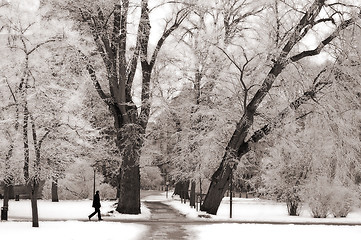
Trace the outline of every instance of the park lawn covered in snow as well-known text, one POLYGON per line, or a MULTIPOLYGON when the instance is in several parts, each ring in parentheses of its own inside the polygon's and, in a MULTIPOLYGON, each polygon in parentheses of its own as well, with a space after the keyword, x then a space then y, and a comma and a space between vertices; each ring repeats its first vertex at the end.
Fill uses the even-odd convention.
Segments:
MULTIPOLYGON (((126 223, 103 221, 99 222, 95 215, 90 222, 87 216, 94 211, 91 200, 82 200, 74 201, 66 200, 58 202, 52 202, 48 200, 38 200, 39 219, 40 219, 39 228, 33 228, 31 221, 31 205, 30 200, 23 200, 17 201, 11 200, 9 203, 8 221, 4 221, 0 222, 0 239, 34 239, 43 240, 47 239, 58 240, 104 239, 105 240, 125 239, 129 240, 138 239, 143 239, 149 227, 144 225, 132 223, 126 223)), ((140 220, 145 220, 150 218, 150 211, 146 208, 142 206, 142 214, 138 215, 126 215, 117 213, 114 209, 114 205, 115 201, 102 201, 101 211, 104 219, 111 220, 127 220, 131 219, 140 220), (113 210, 113 213, 107 213, 113 210)), ((3 203, 0 199, 0 204, 2 207, 3 203)))
POLYGON ((203 219, 206 221, 240 221, 252 223, 252 222, 279 223, 308 223, 343 224, 361 224, 361 208, 356 208, 345 218, 335 218, 331 215, 327 218, 313 218, 307 206, 304 206, 300 216, 289 216, 287 212, 287 208, 285 203, 283 203, 255 198, 233 198, 232 211, 232 219, 229 218, 230 206, 229 197, 224 197, 216 215, 209 215, 203 212, 197 212, 196 209, 189 207, 189 202, 185 204, 181 203, 179 199, 169 199, 164 203, 166 203, 177 209, 191 219, 200 219, 199 215, 208 217, 203 219))
POLYGON ((30 222, 18 222, 11 221, 7 222, 0 222, 0 231, 1 239, 8 239, 21 240, 26 239, 49 240, 47 239, 56 240, 80 240, 85 239, 90 240, 94 239, 99 240, 134 240, 143 239, 149 227, 140 224, 112 222, 102 222, 94 221, 90 222, 74 221, 52 221, 40 222, 39 228, 32 228, 30 222))
MULTIPOLYGON (((38 200, 38 207, 39 219, 40 221, 45 220, 88 220, 88 215, 94 211, 94 208, 92 208, 92 200, 66 200, 58 202, 52 202, 49 200, 38 200)), ((126 215, 120 214, 115 211, 115 205, 116 201, 101 201, 102 206, 101 211, 102 215, 107 218, 118 219, 149 219, 150 215, 150 211, 146 208, 142 206, 141 210, 143 214, 137 215, 126 215), (113 214, 108 212, 113 211, 113 214)), ((9 210, 8 214, 9 220, 22 220, 27 219, 31 220, 31 205, 30 200, 23 200, 17 201, 11 200, 9 203, 9 210)), ((96 220, 97 218, 95 215, 91 220, 96 220)), ((0 203, 2 207, 2 200, 0 200, 0 203)))
POLYGON ((190 226, 188 229, 191 234, 193 234, 193 239, 201 240, 220 239, 241 239, 264 240, 304 240, 325 239, 329 240, 344 239, 358 239, 361 235, 361 226, 338 226, 316 225, 295 225, 291 224, 285 225, 257 224, 248 224, 226 223, 222 224, 214 224, 190 226))
POLYGON ((317 219, 312 217, 306 206, 299 216, 288 216, 287 209, 285 203, 256 199, 233 198, 233 215, 231 220, 229 217, 229 198, 225 197, 222 202, 216 216, 211 216, 202 212, 198 212, 193 208, 189 208, 189 202, 185 204, 181 203, 179 199, 166 201, 166 203, 177 209, 191 219, 200 219, 199 215, 207 216, 211 218, 201 218, 205 221, 211 223, 206 225, 196 225, 187 227, 190 234, 197 240, 222 239, 275 239, 279 240, 300 239, 358 239, 361 235, 361 225, 351 226, 353 224, 361 224, 361 209, 355 209, 345 218, 335 218, 331 216, 325 219, 317 219), (235 221, 250 222, 245 224, 233 223, 227 223, 227 221, 235 221), (251 222, 264 222, 264 224, 255 224, 251 222), (322 225, 331 223, 333 225, 322 225), (220 221, 224 223, 214 223, 220 221))
MULTIPOLYGON (((361 234, 361 226, 313 225, 307 225, 288 224, 294 222, 309 223, 313 222, 354 223, 361 223, 361 213, 359 209, 351 213, 347 218, 337 219, 330 217, 326 219, 313 219, 306 209, 299 217, 291 217, 287 215, 286 205, 279 203, 256 199, 243 199, 235 198, 233 208, 233 221, 256 221, 283 222, 287 224, 242 224, 229 222, 229 199, 224 197, 217 216, 211 216, 211 218, 198 218, 199 214, 206 215, 189 207, 189 203, 183 205, 179 199, 166 198, 165 194, 156 196, 149 196, 143 199, 147 201, 163 201, 184 213, 190 220, 195 219, 204 221, 205 224, 189 224, 183 225, 189 236, 185 239, 207 239, 207 240, 228 238, 233 239, 275 239, 279 240, 286 239, 358 239, 361 234)), ((1 239, 15 239, 61 240, 96 239, 113 240, 117 239, 128 240, 140 240, 147 239, 150 234, 150 227, 141 223, 115 222, 124 219, 146 220, 150 218, 150 213, 143 203, 141 215, 105 214, 109 211, 114 210, 114 201, 103 201, 101 210, 106 221, 98 222, 95 215, 92 221, 88 221, 87 217, 93 210, 91 206, 91 200, 71 201, 62 201, 55 203, 45 200, 38 200, 39 208, 40 228, 31 228, 31 209, 29 200, 22 200, 18 202, 10 201, 9 221, 0 222, 0 229, 1 239)), ((2 199, 0 204, 2 207, 2 199)))

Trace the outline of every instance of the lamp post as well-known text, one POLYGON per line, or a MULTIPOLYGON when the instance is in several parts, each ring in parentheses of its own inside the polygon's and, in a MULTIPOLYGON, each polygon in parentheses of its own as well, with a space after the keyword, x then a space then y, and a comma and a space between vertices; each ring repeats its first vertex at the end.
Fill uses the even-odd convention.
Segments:
POLYGON ((228 163, 229 166, 231 171, 230 174, 230 218, 232 218, 232 205, 233 189, 233 170, 236 162, 234 160, 230 160, 228 163))
POLYGON ((169 181, 166 181, 166 198, 168 198, 169 185, 169 181))
POLYGON ((165 177, 164 178, 166 187, 165 191, 166 189, 166 198, 168 198, 169 184, 168 177, 168 173, 166 168, 164 174, 165 177))
POLYGON ((95 194, 95 190, 96 176, 96 170, 94 166, 94 170, 93 168, 94 172, 93 181, 93 197, 95 194))

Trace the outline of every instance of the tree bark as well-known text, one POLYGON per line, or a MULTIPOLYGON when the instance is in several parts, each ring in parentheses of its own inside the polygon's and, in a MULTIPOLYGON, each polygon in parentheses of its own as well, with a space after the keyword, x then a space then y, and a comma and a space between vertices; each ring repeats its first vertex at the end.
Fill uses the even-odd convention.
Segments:
POLYGON ((181 196, 182 182, 178 182, 175 184, 174 195, 178 195, 181 196))
POLYGON ((28 130, 29 114, 27 106, 25 101, 23 123, 23 138, 24 156, 24 165, 23 170, 25 182, 27 182, 29 179, 29 147, 28 130))
POLYGON ((41 165, 40 166, 41 158, 41 147, 43 142, 47 136, 50 132, 50 130, 48 130, 38 141, 38 136, 37 134, 35 121, 32 115, 32 114, 29 113, 29 115, 31 122, 32 137, 35 154, 35 159, 33 167, 34 173, 34 175, 31 180, 29 179, 28 183, 31 194, 30 193, 31 199, 32 213, 32 217, 33 227, 39 227, 38 211, 37 202, 39 191, 40 184, 40 180, 41 176, 40 177, 41 165))
POLYGON ((128 214, 138 214, 141 212, 140 207, 140 173, 139 168, 140 148, 142 144, 141 139, 136 137, 138 135, 139 137, 139 130, 133 128, 133 125, 128 126, 127 135, 124 140, 126 145, 120 148, 124 151, 123 155, 123 160, 121 165, 120 192, 117 209, 116 210, 121 213, 128 214), (128 140, 131 142, 127 144, 128 140))
POLYGON ((4 192, 3 207, 1 213, 1 219, 2 221, 6 221, 8 220, 8 216, 9 200, 9 186, 6 182, 4 185, 4 192))
POLYGON ((38 196, 39 184, 36 180, 32 180, 34 181, 28 185, 29 187, 31 199, 32 215, 32 227, 39 227, 39 222, 38 211, 37 200, 38 196))
POLYGON ((10 193, 12 189, 12 185, 13 179, 12 175, 10 172, 10 160, 13 154, 14 143, 13 139, 11 139, 11 143, 9 147, 8 153, 6 154, 5 161, 5 168, 4 187, 4 193, 3 208, 4 214, 3 212, 1 216, 2 217, 1 220, 7 220, 8 212, 9 205, 10 193))
POLYGON ((187 181, 183 181, 182 184, 181 195, 181 199, 182 199, 185 204, 186 202, 187 201, 185 200, 190 199, 188 191, 189 187, 189 183, 190 183, 188 179, 187 181))
POLYGON ((197 182, 193 181, 191 183, 190 199, 190 206, 195 208, 196 206, 196 196, 195 192, 196 188, 196 183, 197 182))
POLYGON ((179 195, 183 203, 183 200, 190 199, 188 192, 189 185, 189 181, 180 181, 176 183, 175 188, 174 194, 177 195, 179 195))
POLYGON ((119 199, 120 195, 120 186, 119 184, 116 188, 116 199, 119 199))
POLYGON ((51 190, 52 200, 52 202, 59 202, 58 193, 58 179, 55 179, 53 178, 51 190))

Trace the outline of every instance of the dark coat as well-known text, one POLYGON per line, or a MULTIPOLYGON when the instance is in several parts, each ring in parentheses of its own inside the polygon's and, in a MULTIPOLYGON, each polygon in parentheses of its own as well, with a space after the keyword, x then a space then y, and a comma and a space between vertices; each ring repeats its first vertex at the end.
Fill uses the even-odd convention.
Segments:
POLYGON ((99 208, 101 207, 99 194, 97 192, 94 196, 92 206, 94 208, 99 208))

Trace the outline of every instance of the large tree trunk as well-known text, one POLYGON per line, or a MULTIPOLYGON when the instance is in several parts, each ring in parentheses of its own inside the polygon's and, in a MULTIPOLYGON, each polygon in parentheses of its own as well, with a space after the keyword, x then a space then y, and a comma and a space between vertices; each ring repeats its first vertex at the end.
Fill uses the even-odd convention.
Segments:
POLYGON ((174 195, 179 195, 183 203, 183 200, 190 199, 188 192, 189 185, 189 181, 178 181, 175 186, 174 195))
POLYGON ((182 183, 183 182, 178 182, 175 184, 174 195, 179 195, 180 196, 181 195, 182 183))
POLYGON ((139 166, 135 163, 139 161, 139 158, 135 159, 134 156, 124 156, 122 166, 127 166, 126 168, 122 168, 121 174, 120 193, 118 204, 117 211, 124 214, 137 214, 141 213, 140 206, 140 175, 139 166))
POLYGON ((181 195, 181 199, 182 199, 184 203, 186 203, 186 199, 190 199, 188 191, 189 187, 189 182, 190 184, 189 180, 182 182, 181 195))
POLYGON ((142 131, 139 127, 134 124, 127 124, 123 130, 123 134, 118 137, 119 141, 118 146, 122 153, 121 175, 120 182, 120 195, 119 197, 117 211, 124 214, 137 214, 141 213, 140 206, 140 172, 139 167, 140 151, 142 144, 142 131))
POLYGON ((216 214, 219 206, 228 186, 231 169, 228 164, 229 161, 237 159, 235 167, 236 169, 237 163, 242 155, 238 153, 240 149, 247 150, 249 144, 245 145, 245 140, 248 134, 250 127, 253 125, 255 112, 272 86, 276 78, 282 71, 285 67, 284 56, 280 56, 266 77, 261 87, 246 107, 243 115, 239 122, 237 123, 236 128, 226 148, 225 153, 219 167, 212 176, 212 181, 202 206, 201 205, 201 210, 211 214, 216 214))
POLYGON ((210 214, 216 214, 218 210, 220 204, 223 198, 229 184, 231 169, 227 163, 226 165, 226 161, 224 157, 219 167, 212 177, 212 181, 208 190, 207 194, 203 203, 201 206, 201 211, 205 211, 210 214))
POLYGON ((116 188, 116 199, 119 199, 120 197, 120 181, 119 179, 118 186, 116 188))

